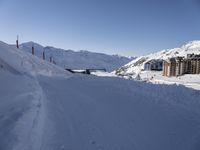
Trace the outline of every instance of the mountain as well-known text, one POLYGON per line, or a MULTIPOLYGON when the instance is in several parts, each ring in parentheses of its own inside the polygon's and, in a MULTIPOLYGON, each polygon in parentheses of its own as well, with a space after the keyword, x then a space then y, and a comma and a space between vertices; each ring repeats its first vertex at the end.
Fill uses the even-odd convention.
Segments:
POLYGON ((20 45, 20 49, 25 50, 23 51, 31 52, 32 48, 32 45, 34 45, 35 51, 35 55, 41 58, 42 58, 42 54, 45 50, 46 58, 49 62, 50 57, 52 57, 56 64, 63 68, 75 69, 96 68, 100 69, 104 68, 108 71, 112 71, 126 64, 132 60, 134 58, 130 58, 116 55, 109 55, 100 53, 96 53, 87 51, 82 51, 84 50, 79 51, 67 50, 51 47, 50 46, 44 47, 36 43, 32 42, 28 42, 20 45))
POLYGON ((196 54, 200 54, 200 41, 190 41, 179 48, 169 49, 165 49, 158 52, 143 56, 139 57, 136 59, 132 61, 120 68, 115 71, 116 74, 119 75, 132 75, 136 74, 140 72, 144 69, 144 64, 149 61, 155 59, 161 59, 165 60, 169 58, 180 56, 182 56, 186 57, 188 53, 189 54, 193 54, 192 53, 196 54))

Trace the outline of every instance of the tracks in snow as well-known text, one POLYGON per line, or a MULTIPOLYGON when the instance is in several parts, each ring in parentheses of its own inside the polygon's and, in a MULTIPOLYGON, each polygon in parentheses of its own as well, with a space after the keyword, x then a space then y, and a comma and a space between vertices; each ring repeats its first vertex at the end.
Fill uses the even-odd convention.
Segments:
POLYGON ((31 95, 33 99, 31 100, 30 109, 24 113, 22 117, 18 120, 14 129, 15 134, 16 133, 18 141, 16 145, 14 146, 14 150, 20 150, 24 149, 31 150, 40 150, 42 143, 43 130, 44 126, 45 118, 45 110, 44 101, 45 95, 44 97, 42 89, 40 86, 37 80, 33 80, 33 91, 28 95, 31 95))

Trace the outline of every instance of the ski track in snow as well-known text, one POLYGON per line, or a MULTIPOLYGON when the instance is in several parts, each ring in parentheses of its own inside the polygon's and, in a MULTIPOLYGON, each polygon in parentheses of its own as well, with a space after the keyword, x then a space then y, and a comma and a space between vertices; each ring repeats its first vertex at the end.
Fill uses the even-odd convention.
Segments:
POLYGON ((32 150, 40 150, 40 148, 42 144, 42 140, 44 124, 45 119, 44 100, 44 96, 42 90, 37 81, 35 81, 34 90, 36 91, 31 92, 30 95, 32 95, 33 99, 32 102, 32 106, 29 111, 26 112, 17 123, 14 129, 14 130, 19 138, 18 139, 18 143, 15 145, 14 150, 23 150, 27 149, 32 150))
POLYGON ((19 75, 13 75, 4 72, 0 72, 1 75, 0 82, 1 83, 8 86, 0 87, 1 98, 0 105, 1 110, 0 113, 0 140, 1 138, 0 145, 0 149, 5 150, 9 149, 18 150, 38 150, 40 149, 44 123, 45 113, 43 102, 44 102, 44 97, 40 87, 37 80, 33 78, 28 77, 19 75))

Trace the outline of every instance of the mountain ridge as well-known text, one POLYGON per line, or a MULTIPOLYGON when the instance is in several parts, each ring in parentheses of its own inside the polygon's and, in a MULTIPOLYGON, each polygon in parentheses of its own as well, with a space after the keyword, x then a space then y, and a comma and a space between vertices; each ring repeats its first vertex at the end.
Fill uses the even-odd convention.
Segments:
POLYGON ((77 51, 71 50, 70 49, 66 50, 60 48, 56 48, 52 46, 47 46, 45 47, 41 45, 31 41, 29 42, 23 43, 20 45, 20 49, 31 53, 32 47, 33 45, 35 49, 35 55, 41 58, 42 58, 42 54, 44 50, 45 52, 47 61, 52 56, 56 64, 63 68, 83 69, 86 68, 104 68, 109 71, 112 71, 126 64, 135 58, 133 57, 129 58, 124 56, 116 55, 112 55, 101 53, 96 52, 92 52, 85 50, 81 50, 77 51))

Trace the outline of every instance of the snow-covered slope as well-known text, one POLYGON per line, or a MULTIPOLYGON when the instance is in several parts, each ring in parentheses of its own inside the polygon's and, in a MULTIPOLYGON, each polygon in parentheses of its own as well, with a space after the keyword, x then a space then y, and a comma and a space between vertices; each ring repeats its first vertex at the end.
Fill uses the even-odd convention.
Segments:
POLYGON ((112 71, 126 64, 132 60, 134 59, 116 55, 109 55, 100 53, 96 53, 87 51, 77 51, 77 52, 70 50, 65 50, 47 46, 48 47, 44 47, 36 43, 30 42, 26 42, 28 43, 24 43, 20 46, 24 51, 31 52, 32 47, 33 43, 35 48, 35 53, 38 57, 42 58, 42 53, 44 49, 46 54, 46 58, 49 62, 49 58, 52 56, 57 65, 58 65, 64 68, 80 69, 91 68, 104 68, 108 70, 106 71, 112 71))
POLYGON ((200 130, 200 92, 195 90, 175 85, 155 85, 148 83, 134 81, 110 77, 102 77, 83 75, 69 75, 68 73, 63 76, 63 70, 38 58, 20 50, 11 47, 4 43, 0 42, 0 140, 0 150, 100 150, 200 150, 200 130), (29 75, 40 75, 35 77, 29 75))
POLYGON ((53 75, 60 74, 65 74, 68 73, 61 68, 57 66, 42 60, 37 57, 33 56, 29 53, 23 51, 19 49, 14 48, 14 47, 7 44, 3 42, 0 42, 0 69, 2 70, 6 70, 12 72, 24 74, 35 75, 47 75, 49 76, 55 74, 53 75))
POLYGON ((187 56, 187 54, 192 54, 192 53, 196 54, 200 54, 200 41, 192 41, 187 43, 180 48, 169 49, 158 51, 160 52, 150 54, 145 56, 138 57, 138 58, 130 62, 124 66, 116 70, 116 74, 121 75, 130 75, 139 73, 143 68, 144 70, 144 64, 149 61, 155 59, 161 59, 166 60, 166 59, 178 56, 187 56))

